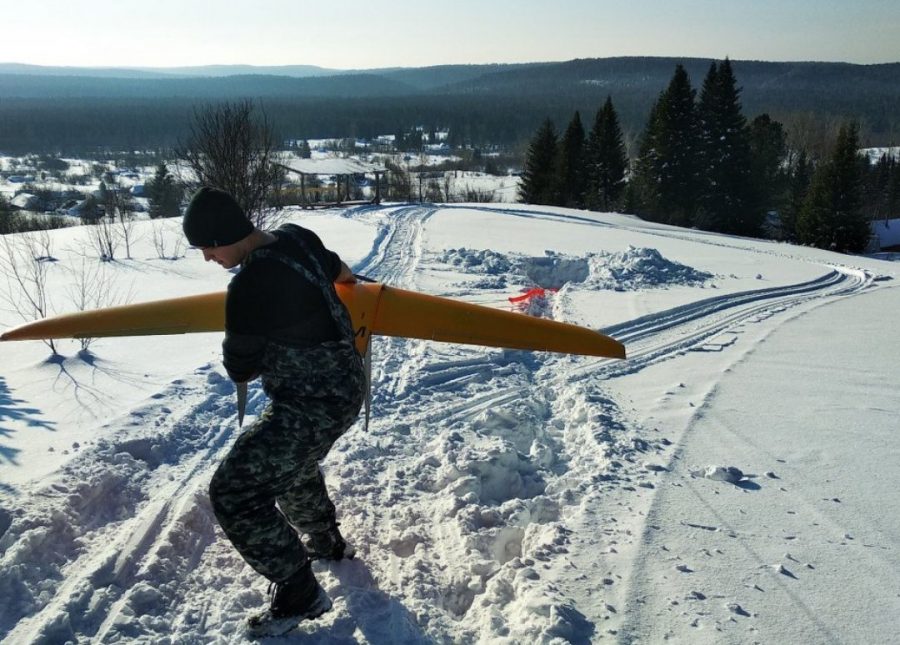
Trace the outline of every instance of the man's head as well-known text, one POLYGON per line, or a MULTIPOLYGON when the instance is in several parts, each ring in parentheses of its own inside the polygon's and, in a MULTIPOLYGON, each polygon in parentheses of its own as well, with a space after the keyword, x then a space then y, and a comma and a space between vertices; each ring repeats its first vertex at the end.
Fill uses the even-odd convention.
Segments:
POLYGON ((238 204, 230 194, 218 189, 203 186, 193 196, 183 217, 183 230, 190 244, 201 249, 205 260, 213 260, 226 268, 232 268, 242 261, 246 252, 239 243, 253 233, 254 228, 238 204))

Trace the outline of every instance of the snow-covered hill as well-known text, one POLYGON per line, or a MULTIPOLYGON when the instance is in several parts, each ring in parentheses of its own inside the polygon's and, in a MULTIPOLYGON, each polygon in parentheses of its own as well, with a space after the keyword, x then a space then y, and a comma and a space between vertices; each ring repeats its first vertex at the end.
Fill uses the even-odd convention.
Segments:
MULTIPOLYGON (((900 519, 888 510, 900 480, 896 417, 900 408, 897 325, 900 308, 896 263, 649 224, 632 217, 543 207, 393 205, 290 215, 316 232, 358 272, 398 286, 510 309, 508 298, 534 286, 559 289, 529 303, 528 312, 602 329, 627 343, 626 362, 389 339, 374 342, 373 419, 367 432, 359 422, 338 443, 323 465, 344 530, 359 551, 357 560, 314 567, 336 606, 281 642, 791 642, 888 642, 896 639, 900 605, 900 519), (719 481, 710 466, 735 466, 745 474, 736 484, 719 481)), ((264 606, 266 585, 234 552, 215 524, 205 490, 212 472, 238 433, 232 386, 219 364, 219 334, 97 340, 85 354, 75 342, 60 344, 61 359, 39 343, 0 344, 0 640, 11 643, 113 642, 242 643, 246 613, 264 606)), ((222 289, 231 276, 190 249, 181 260, 158 259, 152 239, 178 236, 177 220, 155 235, 147 222, 130 258, 103 265, 103 280, 135 301, 222 289)), ((69 295, 85 269, 98 265, 80 228, 53 232, 47 280, 57 312, 72 308, 69 295)), ((261 411, 265 395, 251 388, 250 413, 261 411)), ((0 312, 0 328, 21 322, 8 308, 0 312)))

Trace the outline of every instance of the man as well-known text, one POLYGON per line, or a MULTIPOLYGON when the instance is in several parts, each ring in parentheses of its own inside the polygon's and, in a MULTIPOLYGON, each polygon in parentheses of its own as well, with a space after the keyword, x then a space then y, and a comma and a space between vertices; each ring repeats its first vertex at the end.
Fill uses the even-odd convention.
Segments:
POLYGON ((251 635, 282 634, 303 620, 315 618, 331 608, 331 601, 311 572, 310 557, 336 560, 353 555, 340 533, 318 462, 324 458, 337 438, 355 421, 364 397, 364 375, 361 357, 357 354, 349 314, 335 292, 334 282, 356 282, 351 270, 310 231, 289 223, 269 233, 254 228, 232 196, 220 190, 204 187, 193 196, 183 219, 183 229, 191 245, 202 250, 205 261, 214 261, 227 270, 243 265, 228 287, 223 361, 230 378, 241 385, 259 376, 270 401, 260 416, 238 439, 213 476, 210 486, 210 499, 219 524, 240 554, 254 569, 272 582, 270 609, 248 621, 251 635), (307 550, 296 531, 307 535, 307 550))

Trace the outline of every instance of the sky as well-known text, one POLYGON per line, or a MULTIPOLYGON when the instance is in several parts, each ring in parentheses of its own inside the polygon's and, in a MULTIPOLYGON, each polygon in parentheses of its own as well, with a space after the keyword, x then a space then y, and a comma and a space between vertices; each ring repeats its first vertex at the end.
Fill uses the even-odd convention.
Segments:
POLYGON ((555 0, 456 0, 452 3, 427 0, 395 0, 389 3, 358 0, 343 0, 339 3, 304 3, 293 0, 260 0, 253 2, 161 0, 145 3, 125 3, 118 0, 95 0, 88 5, 68 0, 47 0, 1 9, 0 61, 48 65, 83 66, 173 67, 211 64, 310 65, 341 69, 570 60, 576 58, 649 55, 790 61, 805 60, 875 63, 900 61, 900 4, 895 0, 658 0, 555 0))

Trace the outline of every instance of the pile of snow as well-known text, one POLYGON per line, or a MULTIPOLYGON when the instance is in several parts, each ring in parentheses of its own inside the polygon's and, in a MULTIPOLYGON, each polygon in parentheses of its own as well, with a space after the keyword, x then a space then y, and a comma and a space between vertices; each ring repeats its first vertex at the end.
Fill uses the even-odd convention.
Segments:
POLYGON ((507 256, 492 250, 475 250, 463 248, 446 250, 437 257, 439 261, 450 265, 468 273, 476 273, 492 275, 498 275, 510 272, 514 265, 507 256))
POLYGON ((589 277, 589 262, 586 258, 570 257, 551 251, 546 251, 546 257, 523 258, 518 265, 519 271, 525 275, 531 282, 545 289, 559 289, 567 283, 582 283, 589 277))
MULTIPOLYGON (((699 286, 713 278, 711 274, 665 258, 657 249, 629 246, 625 251, 592 253, 582 256, 573 256, 547 249, 544 256, 529 257, 503 254, 492 250, 449 249, 438 255, 438 261, 449 265, 465 273, 504 277, 513 282, 523 282, 547 289, 560 289, 568 284, 582 284, 594 290, 636 291, 648 288, 672 286, 699 286)), ((506 286, 495 281, 486 281, 483 288, 496 288, 506 286)))
POLYGON ((739 468, 732 466, 721 466, 709 465, 701 474, 704 478, 716 481, 721 481, 733 484, 736 484, 744 478, 744 474, 739 468))
POLYGON ((647 288, 678 285, 683 286, 698 286, 711 279, 713 275, 667 259, 656 249, 629 246, 626 250, 620 253, 601 253, 590 257, 591 269, 590 281, 595 288, 623 291, 633 291, 647 288))

